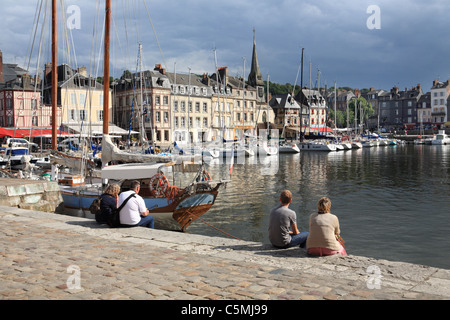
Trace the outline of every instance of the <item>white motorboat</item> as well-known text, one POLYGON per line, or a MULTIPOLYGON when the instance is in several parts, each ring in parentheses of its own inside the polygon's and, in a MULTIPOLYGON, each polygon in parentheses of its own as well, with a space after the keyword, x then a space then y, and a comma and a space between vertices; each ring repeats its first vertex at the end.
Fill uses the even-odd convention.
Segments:
POLYGON ((352 148, 354 149, 358 149, 362 148, 362 143, 358 141, 355 140, 351 142, 352 148))
POLYGON ((261 156, 267 156, 274 155, 278 154, 279 150, 276 146, 272 146, 268 145, 265 143, 260 143, 257 147, 258 154, 261 156))
POLYGON ((247 157, 252 156, 256 153, 251 149, 246 147, 240 143, 236 142, 232 142, 234 143, 224 143, 223 147, 219 149, 219 157, 225 158, 234 157, 247 157))
POLYGON ((49 156, 45 156, 40 158, 35 158, 31 160, 31 164, 32 163, 39 167, 43 169, 50 169, 51 167, 50 157, 49 156))
POLYGON ((374 146, 373 142, 370 140, 361 140, 361 143, 363 148, 372 147, 374 146))
POLYGON ((344 150, 348 150, 352 149, 352 145, 351 142, 341 142, 340 144, 343 148, 344 150))
POLYGON ((443 145, 450 144, 450 137, 445 132, 445 130, 439 130, 438 135, 437 133, 431 141, 432 146, 433 145, 443 145))
POLYGON ((299 144, 299 146, 300 150, 307 151, 336 151, 337 149, 335 144, 331 143, 327 143, 315 141, 311 142, 306 142, 299 144))
POLYGON ((300 151, 300 150, 297 144, 293 143, 289 143, 285 142, 285 143, 280 144, 279 149, 279 153, 299 153, 300 151))
POLYGON ((6 165, 7 167, 9 163, 9 167, 14 170, 20 170, 25 169, 29 164, 30 166, 31 161, 33 158, 28 148, 26 147, 8 147, 6 148, 5 149, 5 154, 3 158, 3 162, 2 163, 6 161, 6 165))

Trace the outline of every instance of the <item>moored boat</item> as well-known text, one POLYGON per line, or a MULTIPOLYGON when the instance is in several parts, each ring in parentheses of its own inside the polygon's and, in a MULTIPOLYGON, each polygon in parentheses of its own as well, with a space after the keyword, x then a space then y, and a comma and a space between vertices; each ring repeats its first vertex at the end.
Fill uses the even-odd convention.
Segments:
POLYGON ((283 142, 285 143, 280 143, 279 148, 279 153, 299 153, 300 151, 300 149, 296 143, 291 143, 283 142))
MULTIPOLYGON (((181 162, 183 163, 134 163, 114 165, 103 168, 101 174, 102 179, 106 179, 111 183, 120 184, 121 192, 129 190, 131 180, 138 180, 141 184, 140 196, 142 196, 150 213, 155 219, 155 228, 167 230, 185 231, 191 223, 208 211, 214 203, 218 194, 219 187, 227 182, 226 180, 213 181, 202 164, 181 162), (184 187, 169 184, 171 174, 173 182, 175 178, 174 173, 186 174, 190 172, 195 174, 191 183, 184 187)), ((82 177, 71 177, 59 180, 61 194, 66 208, 88 211, 91 204, 102 193, 102 183, 85 184, 82 177)))
POLYGON ((331 143, 327 143, 316 141, 311 141, 313 142, 308 142, 300 143, 299 146, 300 150, 307 151, 336 151, 337 149, 335 144, 331 143))
POLYGON ((358 149, 362 148, 362 143, 359 141, 355 140, 354 139, 351 143, 353 149, 358 149))
POLYGON ((431 141, 431 144, 436 145, 443 145, 450 144, 450 137, 445 132, 445 130, 439 130, 438 134, 435 135, 431 141))

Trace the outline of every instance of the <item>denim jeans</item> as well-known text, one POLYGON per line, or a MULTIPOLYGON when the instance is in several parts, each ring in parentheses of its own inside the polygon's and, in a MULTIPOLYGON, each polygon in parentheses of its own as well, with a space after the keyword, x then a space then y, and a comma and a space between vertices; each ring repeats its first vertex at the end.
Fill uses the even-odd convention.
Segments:
POLYGON ((141 216, 141 220, 140 221, 136 226, 141 226, 145 227, 154 228, 154 217, 149 215, 148 215, 144 217, 141 216))
POLYGON ((300 232, 300 233, 295 235, 291 235, 291 240, 288 246, 286 247, 290 247, 297 246, 304 247, 306 243, 307 238, 309 234, 309 232, 300 232))

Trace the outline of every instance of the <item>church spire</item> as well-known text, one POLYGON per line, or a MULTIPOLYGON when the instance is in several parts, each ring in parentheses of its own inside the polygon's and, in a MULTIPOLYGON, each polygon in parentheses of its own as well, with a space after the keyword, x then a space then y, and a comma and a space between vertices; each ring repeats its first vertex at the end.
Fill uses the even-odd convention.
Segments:
POLYGON ((255 33, 255 29, 253 27, 253 52, 252 57, 251 70, 248 77, 248 84, 256 88, 256 87, 260 86, 264 87, 264 83, 260 70, 257 56, 256 47, 255 33))

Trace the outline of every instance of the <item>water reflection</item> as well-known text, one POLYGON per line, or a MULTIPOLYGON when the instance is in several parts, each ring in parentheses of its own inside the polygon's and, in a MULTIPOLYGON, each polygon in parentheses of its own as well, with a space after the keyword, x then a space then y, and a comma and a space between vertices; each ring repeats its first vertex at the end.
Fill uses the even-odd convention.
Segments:
MULTIPOLYGON (((441 267, 450 268, 450 253, 446 245, 449 241, 445 238, 450 232, 449 203, 449 146, 407 145, 403 146, 365 148, 357 150, 324 153, 320 152, 302 152, 298 154, 281 154, 273 159, 256 160, 248 158, 242 163, 234 165, 230 183, 220 193, 215 205, 203 218, 212 225, 241 239, 268 243, 267 233, 268 215, 271 208, 278 204, 280 191, 290 188, 294 197, 291 207, 296 213, 301 230, 307 231, 309 215, 316 210, 316 203, 321 196, 328 196, 332 201, 332 212, 339 217, 343 236, 346 241, 349 253, 387 259, 399 260, 441 267)), ((213 177, 228 177, 229 165, 212 161, 208 169, 213 177)), ((196 222, 190 227, 189 232, 217 236, 226 236, 200 222, 196 222)))

